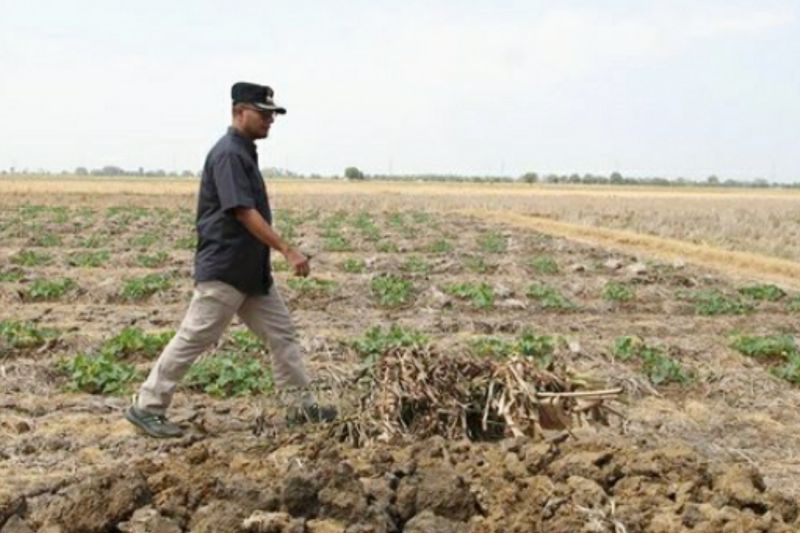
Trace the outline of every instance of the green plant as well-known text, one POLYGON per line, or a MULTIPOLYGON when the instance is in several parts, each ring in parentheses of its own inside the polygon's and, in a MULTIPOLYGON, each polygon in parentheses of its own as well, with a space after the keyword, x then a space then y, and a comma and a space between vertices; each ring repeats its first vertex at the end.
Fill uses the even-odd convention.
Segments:
POLYGON ((106 211, 106 216, 109 222, 119 223, 121 225, 125 225, 148 216, 149 211, 146 207, 128 206, 114 206, 108 208, 106 211))
POLYGON ((136 264, 141 267, 150 268, 155 268, 163 266, 168 261, 170 257, 168 253, 164 251, 159 251, 152 254, 138 254, 136 258, 136 264))
POLYGON ((125 278, 123 286, 120 295, 123 300, 132 301, 138 301, 143 300, 159 292, 168 290, 172 285, 172 280, 170 276, 165 274, 149 274, 139 277, 125 278))
POLYGON ((22 280, 24 277, 24 272, 20 269, 15 267, 0 272, 0 282, 16 282, 22 280))
POLYGON ((421 348, 428 344, 429 338, 420 331, 403 327, 398 324, 393 324, 388 328, 384 329, 379 326, 370 327, 362 336, 352 340, 349 344, 361 357, 374 359, 389 350, 400 348, 421 348))
POLYGON ((577 306, 555 289, 545 284, 539 283, 533 283, 527 288, 526 295, 537 302, 542 308, 547 309, 564 310, 573 309, 577 306))
POLYGON ((149 359, 158 356, 174 335, 175 331, 165 331, 157 333, 147 333, 136 327, 126 327, 118 334, 104 342, 100 349, 100 353, 119 358, 123 358, 139 354, 149 359))
POLYGON ((540 366, 547 367, 551 366, 558 339, 555 337, 547 335, 536 335, 533 331, 527 330, 518 337, 516 347, 518 352, 522 355, 536 359, 540 366))
POLYGON ((231 333, 229 343, 236 352, 243 354, 253 354, 261 352, 264 346, 261 340, 254 334, 250 330, 235 330, 231 333))
POLYGON ((413 285, 411 281, 388 274, 384 274, 372 278, 370 286, 372 296, 378 300, 379 305, 386 307, 395 307, 409 303, 413 292, 413 285))
POLYGON ((110 256, 108 251, 104 250, 99 251, 84 251, 74 252, 69 255, 67 260, 69 265, 74 267, 93 268, 100 267, 108 261, 110 256))
POLYGON ((287 285, 293 290, 297 291, 298 293, 310 296, 321 296, 330 294, 336 289, 337 285, 335 281, 308 277, 303 278, 299 277, 287 279, 287 285))
POLYGON ((128 241, 131 246, 141 248, 148 248, 159 241, 159 237, 156 233, 149 232, 132 236, 128 241))
POLYGON ((271 370, 256 357, 231 354, 222 354, 205 358, 193 365, 187 374, 184 382, 190 389, 199 390, 218 397, 228 397, 249 395, 270 392, 273 388, 274 384, 271 370))
POLYGON ((753 309, 753 305, 743 300, 739 297, 730 297, 716 290, 705 290, 692 292, 685 291, 679 292, 679 297, 695 303, 695 312, 700 315, 708 316, 721 315, 740 315, 750 313, 753 309))
POLYGON ((445 239, 438 239, 429 245, 429 252, 439 254, 448 253, 453 250, 453 245, 449 240, 445 239))
POLYGON ((61 246, 62 240, 60 236, 56 234, 52 233, 38 233, 29 239, 29 244, 33 246, 46 247, 52 247, 61 246))
POLYGON ((4 320, 0 322, 0 355, 4 355, 7 350, 26 350, 38 348, 50 340, 56 338, 58 334, 57 330, 50 328, 40 328, 35 323, 28 321, 4 320))
POLYGON ((73 391, 81 391, 93 394, 100 394, 119 395, 127 392, 129 384, 140 379, 140 375, 134 366, 117 360, 112 354, 97 354, 93 355, 79 354, 73 357, 62 359, 58 364, 57 368, 69 378, 67 389, 73 391))
POLYGON ((787 310, 791 312, 800 312, 800 295, 796 295, 787 302, 787 310))
POLYGON ((352 247, 348 240, 342 235, 334 231, 326 233, 323 237, 323 247, 326 251, 339 252, 352 251, 352 247))
POLYGON ((464 259, 464 263, 468 270, 477 273, 486 273, 492 271, 497 266, 486 262, 483 256, 468 256, 464 259))
POLYGON ((474 355, 481 357, 506 358, 514 355, 515 345, 513 342, 501 337, 495 336, 481 336, 471 339, 469 346, 470 352, 474 355))
POLYGON ((777 301, 786 296, 786 293, 778 287, 772 284, 757 284, 744 287, 738 289, 739 294, 750 298, 754 300, 763 301, 777 301))
POLYGON ((613 356, 618 359, 625 361, 630 360, 638 356, 642 349, 646 346, 643 339, 637 336, 622 336, 615 339, 612 351, 613 356))
POLYGON ((45 301, 58 299, 65 295, 67 292, 77 288, 75 281, 70 278, 62 278, 58 279, 39 279, 35 280, 29 285, 25 291, 26 299, 33 301, 45 301))
POLYGON ((176 240, 175 244, 177 248, 185 250, 195 250, 197 246, 197 239, 196 235, 187 235, 181 237, 176 240))
POLYGON ((50 221, 56 224, 63 224, 67 222, 69 215, 69 211, 67 207, 61 206, 56 206, 51 209, 50 216, 50 221))
POLYGON ((800 385, 800 355, 795 352, 789 356, 785 364, 782 366, 771 369, 772 374, 793 384, 800 385))
POLYGON ((797 353, 797 347, 793 336, 789 335, 774 335, 764 336, 738 335, 731 338, 731 347, 735 349, 744 355, 751 357, 762 359, 773 358, 779 358, 786 359, 792 354, 797 353))
POLYGON ((49 264, 52 260, 52 258, 49 254, 32 250, 23 249, 10 258, 11 263, 22 266, 31 267, 49 264))
POLYGON ((465 282, 463 283, 451 284, 444 287, 444 291, 459 298, 465 299, 469 299, 474 307, 481 309, 487 309, 493 307, 494 303, 494 291, 492 286, 484 282, 479 283, 465 282))
POLYGON ((489 253, 501 253, 506 251, 507 247, 507 242, 505 237, 502 234, 492 231, 480 236, 478 240, 478 244, 483 251, 489 253))
POLYGON ((613 280, 607 282, 604 287, 602 295, 604 299, 609 301, 626 302, 634 299, 635 294, 632 288, 622 283, 613 280))
POLYGON ((612 355, 616 358, 624 361, 639 360, 643 370, 652 384, 659 385, 673 383, 685 384, 691 382, 693 378, 691 373, 685 370, 678 361, 668 356, 662 348, 648 345, 642 338, 635 336, 625 336, 615 339, 612 350, 612 355))
POLYGON ((770 372, 779 378, 795 384, 800 384, 800 352, 793 336, 789 335, 774 335, 760 336, 738 335, 731 338, 731 346, 744 355, 750 357, 771 362, 780 361, 783 365, 770 367, 770 372))
POLYGON ((429 225, 432 221, 432 217, 429 213, 422 211, 412 211, 411 213, 412 221, 416 224, 429 225))
POLYGON ((421 257, 416 255, 411 255, 413 256, 408 257, 401 267, 404 271, 413 273, 422 274, 427 274, 430 272, 431 268, 430 264, 421 257))
POLYGON ((346 272, 356 274, 364 272, 366 268, 366 264, 364 260, 359 258, 348 258, 340 265, 341 269, 346 272))
POLYGON ((342 228, 348 217, 348 211, 340 210, 326 216, 321 222, 318 227, 323 230, 323 235, 332 232, 338 232, 342 228))
POLYGON ((540 256, 530 260, 530 266, 536 273, 544 275, 551 275, 559 273, 559 268, 555 260, 548 256, 540 256))
POLYGON ((516 339, 507 339, 495 336, 482 336, 472 340, 470 344, 470 350, 473 355, 498 358, 506 358, 516 355, 533 358, 544 368, 550 368, 554 360, 555 351, 559 341, 557 337, 546 335, 538 335, 530 330, 525 330, 516 339))
POLYGON ((379 240, 381 237, 381 233, 378 227, 374 222, 370 214, 367 212, 362 211, 357 214, 353 220, 353 224, 361 233, 366 240, 375 241, 379 240))
POLYGON ((387 223, 391 226, 395 228, 401 229, 406 226, 406 222, 405 218, 404 213, 400 212, 390 212, 387 217, 387 223))
POLYGON ((300 223, 299 219, 295 217, 289 211, 281 211, 275 214, 275 219, 274 224, 279 233, 286 241, 291 242, 296 238, 296 228, 300 223))
POLYGON ((94 234, 85 237, 78 241, 77 246, 83 248, 88 248, 92 249, 99 248, 108 244, 109 240, 108 236, 104 234, 94 234))
POLYGON ((381 241, 376 244, 376 251, 383 253, 399 253, 399 248, 395 243, 391 241, 381 241))
POLYGON ((24 218, 36 218, 47 210, 47 206, 43 205, 25 204, 19 207, 19 211, 20 215, 24 218))
POLYGON ((276 259, 274 255, 271 255, 271 267, 272 271, 277 272, 282 272, 289 271, 290 267, 289 263, 283 259, 276 259))

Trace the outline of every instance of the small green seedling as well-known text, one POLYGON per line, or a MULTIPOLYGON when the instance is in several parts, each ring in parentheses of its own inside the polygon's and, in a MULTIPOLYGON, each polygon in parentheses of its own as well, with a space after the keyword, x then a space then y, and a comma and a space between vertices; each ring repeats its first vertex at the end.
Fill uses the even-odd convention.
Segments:
POLYGON ((693 378, 692 374, 684 369, 678 361, 668 356, 663 348, 647 345, 641 337, 633 336, 624 336, 615 339, 611 354, 619 360, 626 361, 637 360, 641 363, 643 371, 653 385, 665 385, 671 383, 686 384, 691 382, 693 378))
POLYGON ((76 392, 80 391, 92 394, 115 395, 122 395, 129 392, 129 387, 132 383, 141 379, 141 375, 133 365, 118 361, 113 355, 105 354, 78 354, 73 357, 62 359, 56 367, 69 379, 67 390, 76 392))
POLYGON ((148 359, 152 359, 158 356, 175 334, 175 331, 166 331, 155 333, 146 333, 142 329, 135 327, 126 327, 118 334, 105 341, 100 348, 100 353, 107 355, 116 357, 120 359, 140 355, 148 359))
POLYGON ((622 283, 613 280, 606 283, 604 287, 602 295, 605 300, 617 302, 627 302, 633 300, 635 297, 635 291, 630 287, 622 283))
POLYGON ((739 294, 757 301, 766 301, 775 302, 785 297, 787 293, 775 285, 771 284, 759 284, 743 287, 738 289, 739 294))
POLYGON ((410 303, 413 292, 413 285, 411 281, 388 274, 384 274, 375 277, 371 280, 370 287, 372 296, 377 300, 380 306, 389 308, 401 306, 410 303))
POLYGON ((540 256, 531 260, 530 265, 533 270, 538 274, 547 275, 551 275, 558 274, 559 268, 555 260, 548 256, 540 256))
POLYGON ((287 279, 287 285, 293 290, 303 295, 315 297, 328 295, 334 292, 337 286, 336 282, 331 280, 327 280, 310 277, 301 278, 299 277, 287 279))
POLYGON ((462 299, 469 299, 474 308, 483 309, 488 309, 494 307, 494 290, 492 286, 484 282, 479 283, 467 282, 462 283, 451 284, 444 287, 445 292, 462 299))
POLYGON ((73 279, 65 277, 66 278, 46 279, 39 279, 35 280, 26 288, 24 293, 27 300, 34 301, 50 301, 57 300, 61 298, 70 291, 72 291, 78 288, 77 284, 73 279))
POLYGON ((128 301, 141 301, 146 299, 157 293, 163 292, 169 290, 172 286, 172 277, 166 274, 160 274, 154 273, 139 277, 134 277, 125 279, 123 287, 120 293, 122 299, 128 301))
POLYGON ((201 391, 216 397, 234 397, 267 393, 273 390, 274 384, 273 378, 270 368, 262 363, 260 359, 255 357, 232 354, 221 354, 205 358, 193 365, 187 374, 184 383, 190 389, 201 391))
POLYGON ((527 288, 526 295, 530 298, 534 300, 544 309, 561 310, 568 310, 575 309, 576 305, 551 286, 541 283, 533 283, 527 288))
POLYGON ((366 264, 364 260, 359 258, 348 258, 340 265, 341 269, 345 272, 353 274, 358 274, 363 273, 366 269, 366 264))

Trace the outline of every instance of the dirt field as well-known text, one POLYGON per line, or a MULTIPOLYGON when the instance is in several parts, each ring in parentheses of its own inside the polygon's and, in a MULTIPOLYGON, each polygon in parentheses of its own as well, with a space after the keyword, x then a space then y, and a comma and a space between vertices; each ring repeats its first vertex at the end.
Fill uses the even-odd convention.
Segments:
MULTIPOLYGON (((744 195, 705 192, 648 198, 645 191, 619 191, 618 197, 575 191, 502 192, 469 186, 453 198, 434 188, 370 184, 356 191, 342 184, 272 185, 278 227, 314 256, 312 281, 297 283, 275 259, 277 284, 291 309, 311 365, 325 384, 350 374, 392 342, 424 344, 439 353, 503 359, 534 344, 533 356, 557 361, 610 387, 621 386, 626 395, 611 404, 623 417, 611 417, 609 426, 589 425, 539 438, 517 437, 495 441, 445 440, 438 436, 380 441, 357 448, 337 439, 339 426, 286 427, 276 393, 224 397, 227 393, 268 387, 269 354, 251 341, 237 322, 206 360, 256 361, 224 385, 197 378, 179 391, 171 415, 189 430, 186 437, 168 443, 140 437, 120 416, 130 393, 150 366, 167 333, 178 326, 191 293, 194 184, 177 181, 161 189, 150 183, 48 182, 0 183, 0 361, 0 531, 280 531, 550 532, 795 531, 800 529, 800 398, 791 365, 800 309, 797 288, 789 283, 775 287, 761 282, 789 276, 796 264, 760 254, 797 258, 764 232, 757 238, 726 222, 750 204, 747 216, 763 225, 780 211, 779 234, 798 221, 795 197, 765 192, 752 201, 744 195), (517 216, 535 213, 551 221, 596 223, 603 212, 630 213, 634 224, 604 220, 609 229, 636 229, 661 237, 695 238, 684 229, 716 209, 719 221, 704 238, 749 253, 749 262, 722 270, 688 248, 665 254, 649 241, 627 242, 589 235, 580 242, 542 233, 517 216), (69 366, 83 354, 104 358, 106 366, 69 366), (682 221, 672 228, 642 225, 648 219, 682 221), (126 344, 120 336, 128 327, 144 335, 126 344), (105 394, 84 392, 118 383, 120 388, 105 394), (779 264, 761 280, 753 272, 779 264), (384 336, 393 324, 403 339, 384 336), (387 289, 375 279, 401 280, 387 289)), ((346 421, 357 408, 338 388, 319 393, 340 405, 346 421)))

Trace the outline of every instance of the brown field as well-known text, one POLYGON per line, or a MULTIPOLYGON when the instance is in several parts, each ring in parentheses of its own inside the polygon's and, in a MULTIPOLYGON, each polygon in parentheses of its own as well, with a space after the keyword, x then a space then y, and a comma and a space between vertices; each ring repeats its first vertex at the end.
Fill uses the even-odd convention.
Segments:
MULTIPOLYGON (((274 257, 277 284, 293 313, 309 363, 326 385, 319 394, 338 402, 346 420, 359 414, 350 394, 338 380, 363 365, 365 333, 372 327, 397 325, 427 337, 426 346, 437 354, 505 358, 507 348, 534 334, 541 365, 556 364, 626 393, 611 405, 622 417, 612 416, 609 425, 582 425, 572 431, 488 441, 423 436, 382 440, 356 448, 336 438, 341 427, 286 428, 278 395, 218 397, 188 384, 177 394, 172 415, 189 430, 186 438, 162 443, 141 437, 120 417, 129 393, 153 362, 154 351, 143 344, 114 352, 112 359, 140 373, 117 393, 103 394, 69 389, 74 377, 63 365, 83 354, 101 354, 129 326, 150 334, 177 328, 191 293, 194 181, 0 179, 0 333, 0 519, 0 531, 111 531, 270 531, 240 524, 259 511, 272 513, 273 531, 400 531, 549 532, 796 531, 800 526, 800 392, 797 385, 775 375, 787 353, 752 358, 731 346, 738 335, 792 338, 800 322, 796 241, 800 217, 796 192, 682 190, 363 183, 270 183, 278 227, 314 257, 311 284, 297 284, 274 257), (409 299, 396 306, 381 302, 372 281, 385 274, 408 282, 409 299), (23 342, 8 329, 12 322, 55 331, 23 342), (623 335, 647 346, 649 355, 627 356, 613 347, 623 335), (481 295, 455 295, 453 285, 483 285, 481 295), (770 296, 748 290, 767 281, 777 284, 770 296), (70 278, 62 293, 47 283, 70 278)), ((240 336, 243 326, 237 322, 206 361, 236 352, 268 371, 269 354, 240 336)), ((113 371, 100 370, 107 382, 113 371)))

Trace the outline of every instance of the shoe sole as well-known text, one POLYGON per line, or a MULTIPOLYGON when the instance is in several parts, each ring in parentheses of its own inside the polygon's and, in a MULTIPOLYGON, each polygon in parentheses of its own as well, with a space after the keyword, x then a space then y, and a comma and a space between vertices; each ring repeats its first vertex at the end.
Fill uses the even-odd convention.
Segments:
POLYGON ((124 418, 128 421, 138 429, 148 435, 154 438, 166 439, 169 438, 178 438, 182 436, 182 434, 176 435, 162 434, 151 431, 136 418, 130 413, 130 409, 127 409, 124 414, 124 418))

